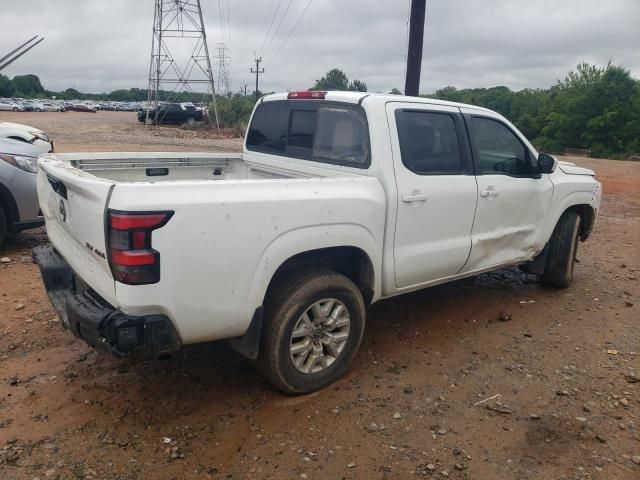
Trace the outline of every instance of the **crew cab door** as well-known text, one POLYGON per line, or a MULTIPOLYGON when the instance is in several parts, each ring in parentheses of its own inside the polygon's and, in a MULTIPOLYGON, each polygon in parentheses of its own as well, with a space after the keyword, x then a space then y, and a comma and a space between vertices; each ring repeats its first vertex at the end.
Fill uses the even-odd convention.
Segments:
POLYGON ((535 153, 521 133, 497 115, 462 108, 470 133, 478 184, 478 204, 472 232, 472 251, 463 271, 467 272, 531 258, 532 254, 541 249, 543 245, 536 245, 537 231, 541 225, 550 205, 554 186, 548 176, 539 174, 535 153))
POLYGON ((426 283, 457 274, 465 264, 471 249, 471 232, 477 200, 477 185, 472 169, 470 150, 462 116, 458 108, 418 103, 391 102, 387 106, 387 117, 390 127, 393 161, 397 186, 397 213, 394 246, 395 277, 396 287, 402 289, 426 283))

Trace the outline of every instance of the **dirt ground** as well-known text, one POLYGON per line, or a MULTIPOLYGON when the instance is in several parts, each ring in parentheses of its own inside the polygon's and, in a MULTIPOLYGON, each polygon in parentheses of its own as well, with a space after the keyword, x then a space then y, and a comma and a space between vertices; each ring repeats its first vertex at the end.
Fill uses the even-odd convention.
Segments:
MULTIPOLYGON (((496 479, 640 479, 640 163, 575 158, 576 163, 595 169, 604 184, 603 208, 593 236, 580 247, 575 283, 567 290, 546 289, 516 269, 507 269, 385 301, 372 306, 362 348, 349 373, 332 387, 312 395, 288 398, 270 388, 249 362, 222 343, 188 348, 171 360, 135 362, 102 357, 64 330, 51 308, 29 250, 47 239, 43 231, 25 232, 11 238, 0 254, 12 260, 0 265, 0 477, 10 479, 80 478, 113 479, 402 479, 413 478, 496 479), (512 313, 511 321, 498 321, 502 311, 512 313)), ((238 149, 239 141, 204 137, 201 133, 165 128, 152 132, 137 124, 133 114, 102 113, 94 114, 1 114, 0 119, 21 121, 46 129, 56 140, 57 150, 238 149)))
POLYGON ((147 127, 138 121, 136 112, 121 112, 100 111, 96 113, 74 112, 0 112, 0 121, 14 122, 33 126, 46 132, 53 139, 56 152, 70 152, 129 151, 225 151, 241 149, 242 140, 235 138, 228 132, 219 135, 215 130, 192 129, 170 126, 147 127))

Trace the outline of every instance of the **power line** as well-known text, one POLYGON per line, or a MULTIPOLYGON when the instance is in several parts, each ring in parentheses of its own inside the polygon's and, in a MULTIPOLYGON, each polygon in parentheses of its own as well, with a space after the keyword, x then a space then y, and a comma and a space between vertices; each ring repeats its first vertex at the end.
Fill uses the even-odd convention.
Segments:
MULTIPOLYGON (((258 39, 263 36, 267 37, 266 36, 267 23, 265 21, 264 25, 264 29, 262 29, 262 35, 261 35, 256 38, 257 42, 255 46, 255 51, 259 50, 258 49, 258 44, 259 40, 258 39)), ((272 9, 273 8, 274 0, 271 0, 269 4, 265 18, 270 18, 272 9)))
POLYGON ((224 0, 217 0, 219 16, 218 14, 218 16, 220 25, 220 29, 221 41, 224 43, 226 40, 226 35, 225 30, 226 32, 225 23, 226 23, 224 13, 224 0))
POLYGON ((278 2, 269 26, 266 33, 258 52, 262 52, 266 41, 273 25, 282 0, 278 0, 278 2))
POLYGON ((289 3, 288 3, 286 8, 276 29, 265 47, 265 55, 266 57, 266 53, 269 49, 273 41, 276 37, 286 17, 293 0, 289 0, 289 3))
POLYGON ((230 5, 229 0, 224 0, 226 1, 227 9, 226 28, 227 26, 227 45, 230 45, 230 18, 230 5))
POLYGON ((291 29, 285 39, 277 50, 271 59, 272 62, 277 56, 292 35, 298 26, 311 4, 314 0, 309 0, 303 11, 301 13, 296 22, 291 29))

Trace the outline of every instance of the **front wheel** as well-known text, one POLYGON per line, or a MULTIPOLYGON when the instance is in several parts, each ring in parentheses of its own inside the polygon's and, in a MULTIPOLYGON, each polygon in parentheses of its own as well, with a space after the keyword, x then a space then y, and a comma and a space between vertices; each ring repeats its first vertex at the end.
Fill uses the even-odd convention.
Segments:
POLYGON ((188 117, 185 122, 187 126, 192 127, 194 127, 196 123, 196 121, 194 117, 188 117))
POLYGON ((575 212, 571 211, 567 211, 560 218, 555 228, 549 241, 547 258, 544 271, 541 277, 541 279, 544 284, 560 288, 566 288, 572 283, 578 245, 580 225, 580 216, 575 212))
POLYGON ((280 281, 274 288, 265 306, 265 318, 258 366, 266 377, 275 387, 288 394, 305 394, 327 387, 344 374, 358 351, 363 336, 365 321, 365 305, 360 291, 352 281, 339 273, 327 270, 294 273, 280 281))

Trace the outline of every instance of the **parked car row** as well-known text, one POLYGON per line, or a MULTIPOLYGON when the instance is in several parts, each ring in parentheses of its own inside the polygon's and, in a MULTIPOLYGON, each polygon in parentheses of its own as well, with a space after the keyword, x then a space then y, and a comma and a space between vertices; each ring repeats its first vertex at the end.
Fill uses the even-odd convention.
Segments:
POLYGON ((117 102, 113 101, 107 102, 99 102, 87 100, 69 100, 35 99, 9 98, 0 98, 0 111, 31 112, 64 112, 68 111, 95 112, 99 110, 110 111, 122 111, 135 112, 143 108, 143 104, 139 102, 117 102))
POLYGON ((135 112, 143 108, 143 103, 137 102, 103 102, 93 105, 97 110, 114 111, 122 111, 135 112))
POLYGON ((65 102, 52 100, 20 99, 22 98, 0 98, 0 111, 41 112, 63 112, 68 110, 68 106, 65 102))

